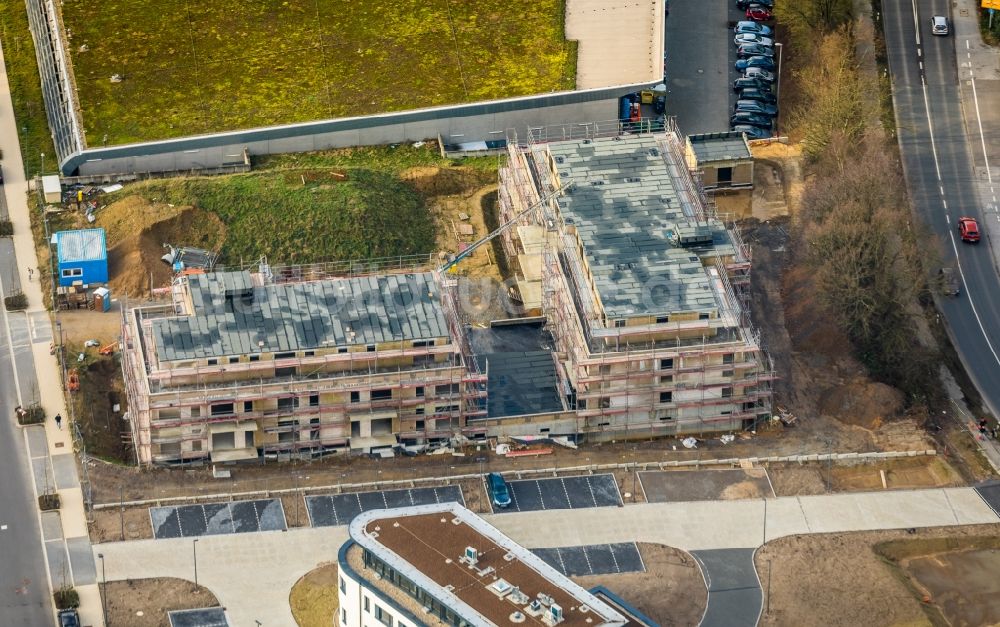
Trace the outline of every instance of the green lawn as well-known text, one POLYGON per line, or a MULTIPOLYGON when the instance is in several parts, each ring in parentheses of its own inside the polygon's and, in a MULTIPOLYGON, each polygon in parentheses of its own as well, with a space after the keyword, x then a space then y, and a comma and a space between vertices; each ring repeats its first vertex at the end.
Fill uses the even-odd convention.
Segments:
POLYGON ((156 0, 109 0, 98 5, 85 0, 65 0, 62 8, 89 146, 123 143, 224 130, 400 110, 571 89, 575 86, 576 46, 563 38, 564 0, 236 0, 182 1, 166 5, 156 0), (109 78, 116 74, 125 79, 114 84, 109 78))

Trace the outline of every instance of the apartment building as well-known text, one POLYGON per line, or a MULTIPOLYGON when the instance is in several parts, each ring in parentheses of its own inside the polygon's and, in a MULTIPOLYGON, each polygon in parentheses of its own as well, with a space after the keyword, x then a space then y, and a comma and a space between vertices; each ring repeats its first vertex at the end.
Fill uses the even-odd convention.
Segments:
MULTIPOLYGON (((685 143, 671 124, 663 134, 622 135, 616 127, 603 134, 593 126, 579 126, 533 132, 525 143, 510 140, 508 166, 501 173, 500 208, 501 223, 549 195, 553 196, 525 225, 505 232, 503 244, 519 281, 529 282, 536 273, 522 270, 540 262, 542 309, 556 344, 556 373, 569 406, 576 409, 575 418, 510 428, 554 434, 576 434, 587 439, 648 436, 740 430, 770 417, 773 368, 748 317, 750 250, 717 214, 685 164, 685 143)), ((502 430, 502 419, 490 423, 502 430)))
POLYGON ((383 627, 450 626, 491 627, 499 625, 521 624, 536 627, 616 627, 642 623, 628 618, 596 595, 584 590, 550 565, 456 502, 365 512, 353 519, 349 527, 350 538, 339 551, 338 614, 334 622, 341 627, 383 627))
POLYGON ((219 462, 315 455, 341 451, 376 452, 401 444, 442 443, 456 434, 477 435, 477 430, 468 428, 466 420, 485 413, 485 377, 468 356, 449 290, 431 273, 387 274, 304 280, 289 279, 296 273, 271 274, 264 266, 260 272, 221 272, 180 276, 174 281, 170 304, 123 308, 122 360, 133 443, 139 465, 202 461, 219 462))

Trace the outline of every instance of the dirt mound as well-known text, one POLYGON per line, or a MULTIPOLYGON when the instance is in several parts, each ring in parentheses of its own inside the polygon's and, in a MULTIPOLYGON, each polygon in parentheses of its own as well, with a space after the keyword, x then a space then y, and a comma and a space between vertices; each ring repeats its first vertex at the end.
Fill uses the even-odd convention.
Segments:
POLYGON ((101 220, 107 221, 109 247, 108 258, 110 279, 109 283, 113 293, 136 297, 149 296, 150 289, 168 284, 172 275, 170 267, 160 260, 165 251, 164 243, 202 248, 215 251, 220 250, 226 236, 225 226, 217 216, 204 210, 190 207, 172 207, 147 203, 140 198, 136 203, 131 196, 101 212, 101 220))
POLYGON ((881 383, 867 381, 860 378, 825 391, 818 402, 821 415, 834 417, 844 423, 871 429, 879 426, 883 420, 899 415, 903 408, 905 399, 901 391, 881 383))

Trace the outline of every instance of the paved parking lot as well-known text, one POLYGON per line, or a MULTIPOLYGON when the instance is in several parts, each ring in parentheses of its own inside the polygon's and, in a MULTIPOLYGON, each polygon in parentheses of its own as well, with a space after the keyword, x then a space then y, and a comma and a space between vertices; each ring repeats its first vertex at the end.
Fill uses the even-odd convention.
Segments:
POLYGON ((446 486, 431 488, 420 488, 332 495, 306 496, 306 505, 312 527, 317 527, 347 525, 356 516, 364 511, 447 502, 458 502, 464 506, 465 502, 459 486, 446 486))
POLYGON ((226 616, 225 609, 220 607, 208 608, 185 610, 180 610, 168 612, 168 617, 171 627, 229 627, 229 623, 226 616))
POLYGON ((150 514, 155 539, 187 537, 262 531, 283 530, 287 528, 285 516, 280 500, 276 499, 259 500, 149 508, 150 514))
POLYGON ((554 509, 574 509, 623 505, 615 477, 609 474, 529 480, 508 481, 512 501, 510 506, 504 509, 493 508, 497 513, 554 509))
POLYGON ((542 559, 565 575, 572 576, 597 575, 646 571, 636 543, 626 543, 606 544, 568 547, 535 549, 531 550, 542 559))
POLYGON ((706 500, 773 497, 774 493, 764 469, 724 469, 714 470, 646 471, 639 473, 639 480, 648 502, 680 502, 706 500))
POLYGON ((994 481, 978 486, 974 488, 979 495, 999 517, 1000 515, 1000 481, 994 481))

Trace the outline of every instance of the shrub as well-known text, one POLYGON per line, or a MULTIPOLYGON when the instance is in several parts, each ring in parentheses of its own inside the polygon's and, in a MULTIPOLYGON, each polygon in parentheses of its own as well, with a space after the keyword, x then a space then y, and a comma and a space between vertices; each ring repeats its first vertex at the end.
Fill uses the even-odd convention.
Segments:
POLYGON ((51 494, 43 494, 38 497, 39 507, 42 511, 56 510, 60 508, 60 499, 58 494, 53 493, 51 494))
POLYGON ((5 297, 5 306, 8 311, 19 311, 27 308, 27 296, 23 293, 19 293, 5 297))
POLYGON ((23 409, 17 413, 17 417, 19 425, 30 425, 43 423, 45 419, 45 414, 43 408, 39 405, 36 404, 23 409))
POLYGON ((11 220, 0 220, 0 237, 8 237, 13 235, 13 226, 11 220))
POLYGON ((56 607, 58 610, 78 608, 80 604, 79 594, 74 588, 66 587, 56 591, 53 595, 56 607))

